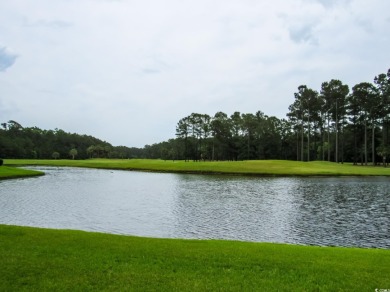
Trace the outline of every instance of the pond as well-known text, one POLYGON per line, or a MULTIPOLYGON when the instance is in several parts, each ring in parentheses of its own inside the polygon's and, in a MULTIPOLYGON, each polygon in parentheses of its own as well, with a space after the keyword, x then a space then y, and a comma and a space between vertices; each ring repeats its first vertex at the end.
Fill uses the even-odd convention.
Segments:
POLYGON ((263 242, 272 242, 327 246, 344 246, 390 248, 390 178, 382 177, 283 178, 153 173, 126 171, 55 167, 33 167, 46 172, 45 176, 34 178, 0 181, 0 223, 5 224, 65 229, 73 229, 140 236, 201 239, 222 239, 263 242))

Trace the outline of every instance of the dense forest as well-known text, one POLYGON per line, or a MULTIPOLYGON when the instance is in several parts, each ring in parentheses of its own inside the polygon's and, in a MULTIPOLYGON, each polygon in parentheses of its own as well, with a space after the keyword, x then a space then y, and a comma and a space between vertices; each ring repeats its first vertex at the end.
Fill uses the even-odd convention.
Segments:
POLYGON ((24 127, 17 122, 12 120, 1 124, 0 135, 0 156, 3 158, 19 158, 42 159, 65 159, 110 158, 127 158, 142 157, 143 150, 136 148, 130 148, 123 146, 114 147, 110 144, 95 137, 73 133, 68 133, 62 130, 57 129, 53 130, 43 130, 36 127, 24 127))
POLYGON ((340 162, 351 162, 363 164, 385 162, 390 153, 390 68, 386 74, 382 73, 375 77, 373 83, 365 82, 357 84, 351 88, 339 80, 332 80, 322 83, 319 92, 304 85, 299 86, 289 107, 286 117, 282 119, 267 115, 260 111, 253 114, 236 112, 230 115, 218 111, 214 116, 198 113, 194 113, 179 120, 176 129, 176 137, 163 142, 139 148, 120 146, 114 147, 109 143, 90 136, 64 132, 63 130, 44 130, 34 127, 25 128, 16 121, 10 121, 1 124, 0 135, 0 155, 4 158, 50 158, 59 159, 71 158, 75 159, 98 158, 156 158, 178 160, 238 160, 261 159, 282 159, 306 161, 317 160, 340 162))
POLYGON ((318 160, 341 162, 345 161, 364 164, 383 162, 390 153, 390 139, 389 135, 390 121, 390 68, 386 74, 382 73, 375 77, 373 83, 365 82, 357 84, 351 88, 339 80, 332 80, 322 83, 319 92, 304 85, 298 87, 285 119, 269 116, 260 111, 254 114, 235 112, 229 116, 225 113, 218 111, 213 117, 206 114, 193 113, 181 119, 176 126, 176 134, 177 138, 144 148, 148 157, 170 159, 213 160, 281 159, 305 161, 318 160))

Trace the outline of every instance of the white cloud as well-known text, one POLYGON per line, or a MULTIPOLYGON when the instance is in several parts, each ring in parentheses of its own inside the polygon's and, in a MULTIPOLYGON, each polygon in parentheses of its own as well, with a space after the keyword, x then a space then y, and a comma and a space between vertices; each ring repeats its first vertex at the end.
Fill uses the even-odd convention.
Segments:
POLYGON ((212 1, 184 1, 174 0, 118 1, 88 0, 82 1, 17 0, 1 2, 0 7, 0 43, 16 49, 19 56, 17 64, 0 61, 4 68, 13 65, 12 69, 0 75, 0 90, 4 93, 0 100, 3 107, 0 111, 2 118, 16 120, 25 125, 91 134, 117 145, 142 146, 174 137, 177 120, 193 112, 213 114, 221 110, 231 115, 234 111, 253 112, 260 110, 269 115, 284 116, 298 86, 305 83, 317 90, 323 82, 336 77, 352 86, 359 81, 372 81, 374 76, 389 69, 388 54, 390 43, 387 31, 390 2, 378 0, 327 1, 323 0, 267 1, 244 0, 212 1))

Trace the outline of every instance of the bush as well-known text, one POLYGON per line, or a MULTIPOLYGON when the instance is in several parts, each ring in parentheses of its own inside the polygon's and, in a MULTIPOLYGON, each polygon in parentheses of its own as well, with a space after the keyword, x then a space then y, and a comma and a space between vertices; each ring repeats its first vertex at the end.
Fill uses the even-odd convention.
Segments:
POLYGON ((3 164, 3 159, 0 159, 0 166, 4 165, 3 164))

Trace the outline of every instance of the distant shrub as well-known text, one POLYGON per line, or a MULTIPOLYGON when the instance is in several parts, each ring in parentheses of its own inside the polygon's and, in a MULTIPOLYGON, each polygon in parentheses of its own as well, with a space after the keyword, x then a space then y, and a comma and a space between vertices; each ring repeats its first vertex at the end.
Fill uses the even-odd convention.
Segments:
POLYGON ((3 164, 3 159, 0 159, 0 166, 4 165, 3 164))

